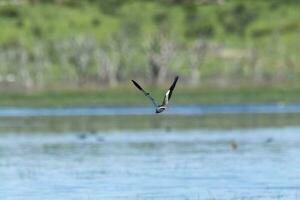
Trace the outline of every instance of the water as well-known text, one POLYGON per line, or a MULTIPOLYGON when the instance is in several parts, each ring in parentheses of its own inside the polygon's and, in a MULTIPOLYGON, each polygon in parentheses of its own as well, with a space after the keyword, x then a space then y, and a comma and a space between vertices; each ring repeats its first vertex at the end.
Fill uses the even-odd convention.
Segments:
POLYGON ((300 114, 294 113, 263 114, 242 113, 238 114, 174 115, 72 116, 1 116, 0 121, 0 200, 86 200, 119 199, 148 200, 189 199, 193 200, 206 199, 300 199, 300 114))
MULTIPOLYGON (((106 107, 68 107, 46 108, 28 108, 8 107, 4 107, 0 108, 0 116, 62 116, 79 115, 83 116, 112 115, 139 115, 152 114, 156 111, 154 108, 147 106, 108 106, 106 107)), ((234 103, 231 104, 207 104, 185 105, 172 105, 164 114, 175 115, 173 114, 184 115, 200 115, 214 113, 300 113, 300 103, 259 103, 261 104, 253 103, 246 103, 244 104, 234 103)))

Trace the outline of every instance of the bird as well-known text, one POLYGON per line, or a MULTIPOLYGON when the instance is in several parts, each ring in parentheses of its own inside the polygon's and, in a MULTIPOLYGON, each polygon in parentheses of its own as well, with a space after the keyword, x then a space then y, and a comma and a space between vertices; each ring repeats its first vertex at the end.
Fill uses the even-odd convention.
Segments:
POLYGON ((176 76, 172 84, 166 93, 164 98, 162 104, 159 105, 150 94, 151 93, 146 92, 136 81, 132 80, 133 84, 141 91, 142 91, 144 95, 150 99, 155 108, 155 113, 161 113, 167 109, 167 106, 171 97, 176 84, 179 77, 177 76, 176 76))

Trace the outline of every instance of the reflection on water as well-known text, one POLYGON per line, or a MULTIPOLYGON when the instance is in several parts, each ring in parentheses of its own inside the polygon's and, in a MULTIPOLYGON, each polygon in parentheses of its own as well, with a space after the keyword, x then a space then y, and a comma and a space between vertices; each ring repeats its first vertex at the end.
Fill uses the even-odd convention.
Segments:
POLYGON ((173 129, 185 129, 222 128, 244 128, 267 127, 298 126, 300 125, 300 113, 289 113, 267 114, 258 114, 245 113, 241 114, 211 114, 195 116, 175 115, 133 115, 99 116, 46 116, 24 117, 0 117, 0 133, 3 132, 72 132, 93 133, 100 130, 140 129, 163 129, 170 132, 173 129))
POLYGON ((262 115, 257 114, 221 115, 215 115, 202 116, 117 116, 93 117, 89 116, 81 117, 12 117, 0 118, 0 200, 47 200, 134 199, 138 200, 143 199, 189 199, 193 200, 206 199, 300 199, 300 130, 298 114, 262 115))
MULTIPOLYGON (((55 107, 35 108, 27 107, 29 108, 9 107, 0 107, 0 117, 17 116, 77 116, 82 116, 125 115, 146 115, 153 114, 155 111, 152 106, 108 106, 106 107, 55 107)), ((236 113, 234 114, 243 113, 300 113, 300 103, 243 103, 234 103, 226 104, 207 104, 185 105, 173 105, 169 107, 167 112, 164 112, 165 115, 200 115, 218 113, 236 113)))

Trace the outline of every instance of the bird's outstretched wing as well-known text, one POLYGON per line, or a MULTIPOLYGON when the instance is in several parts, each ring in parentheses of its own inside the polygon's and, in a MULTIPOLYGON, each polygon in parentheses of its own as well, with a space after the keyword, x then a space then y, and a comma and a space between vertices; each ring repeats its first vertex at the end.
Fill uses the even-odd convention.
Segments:
POLYGON ((172 95, 172 93, 174 89, 176 84, 179 77, 177 76, 176 76, 172 84, 169 89, 166 93, 163 101, 162 106, 166 106, 168 103, 172 95))
POLYGON ((136 81, 132 80, 133 84, 141 91, 143 92, 145 96, 149 98, 155 107, 159 106, 158 105, 154 99, 150 94, 151 93, 146 92, 136 81))

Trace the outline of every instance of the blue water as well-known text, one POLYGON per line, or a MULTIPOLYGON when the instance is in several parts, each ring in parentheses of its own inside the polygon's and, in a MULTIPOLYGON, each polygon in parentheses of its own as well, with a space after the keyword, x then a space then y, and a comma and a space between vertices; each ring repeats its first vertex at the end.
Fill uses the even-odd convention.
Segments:
POLYGON ((0 108, 0 200, 100 200, 104 199, 159 200, 242 199, 300 199, 300 118, 298 125, 296 113, 300 113, 300 104, 211 104, 209 105, 191 105, 187 106, 173 105, 165 112, 165 118, 154 115, 152 107, 96 107, 40 108, 0 108), (203 115, 213 113, 213 117, 205 116, 213 128, 204 128, 203 115), (174 128, 170 125, 177 116, 168 115, 183 115, 174 128), (133 115, 145 115, 140 121, 141 125, 134 126, 137 118, 133 115), (237 121, 226 128, 222 127, 228 119, 237 121), (287 115, 283 117, 273 117, 279 113, 292 113, 292 119, 287 115), (243 115, 236 115, 233 113, 257 113, 250 118, 243 115), (123 115, 123 118, 109 117, 112 115, 123 115), (262 117, 258 117, 259 113, 270 113, 262 117), (257 119, 265 120, 269 123, 260 123, 257 119), (259 124, 268 125, 263 128, 259 124), (93 118, 88 116, 103 116, 93 118), (288 123, 290 118, 294 123, 288 123), (194 123, 188 123, 191 119, 194 123), (125 126, 126 122, 131 126, 125 126), (83 115, 87 118, 78 117, 83 115), (214 116, 218 116, 217 121, 214 116))
POLYGON ((167 131, 158 129, 138 130, 99 131, 83 139, 78 138, 76 132, 64 133, 16 133, 12 132, 0 134, 0 200, 77 200, 128 199, 135 200, 148 199, 174 200, 189 199, 193 200, 210 199, 300 199, 300 127, 237 129, 200 129, 167 131), (235 149, 231 143, 237 144, 235 149))
MULTIPOLYGON (((88 116, 95 115, 138 115, 153 114, 155 111, 152 106, 110 106, 106 107, 67 107, 45 108, 28 108, 8 107, 4 107, 0 108, 0 116, 59 116, 82 115, 88 116)), ((300 113, 300 103, 271 103, 261 104, 249 103, 247 104, 211 104, 189 105, 171 105, 164 114, 192 115, 200 115, 212 113, 300 113)))

